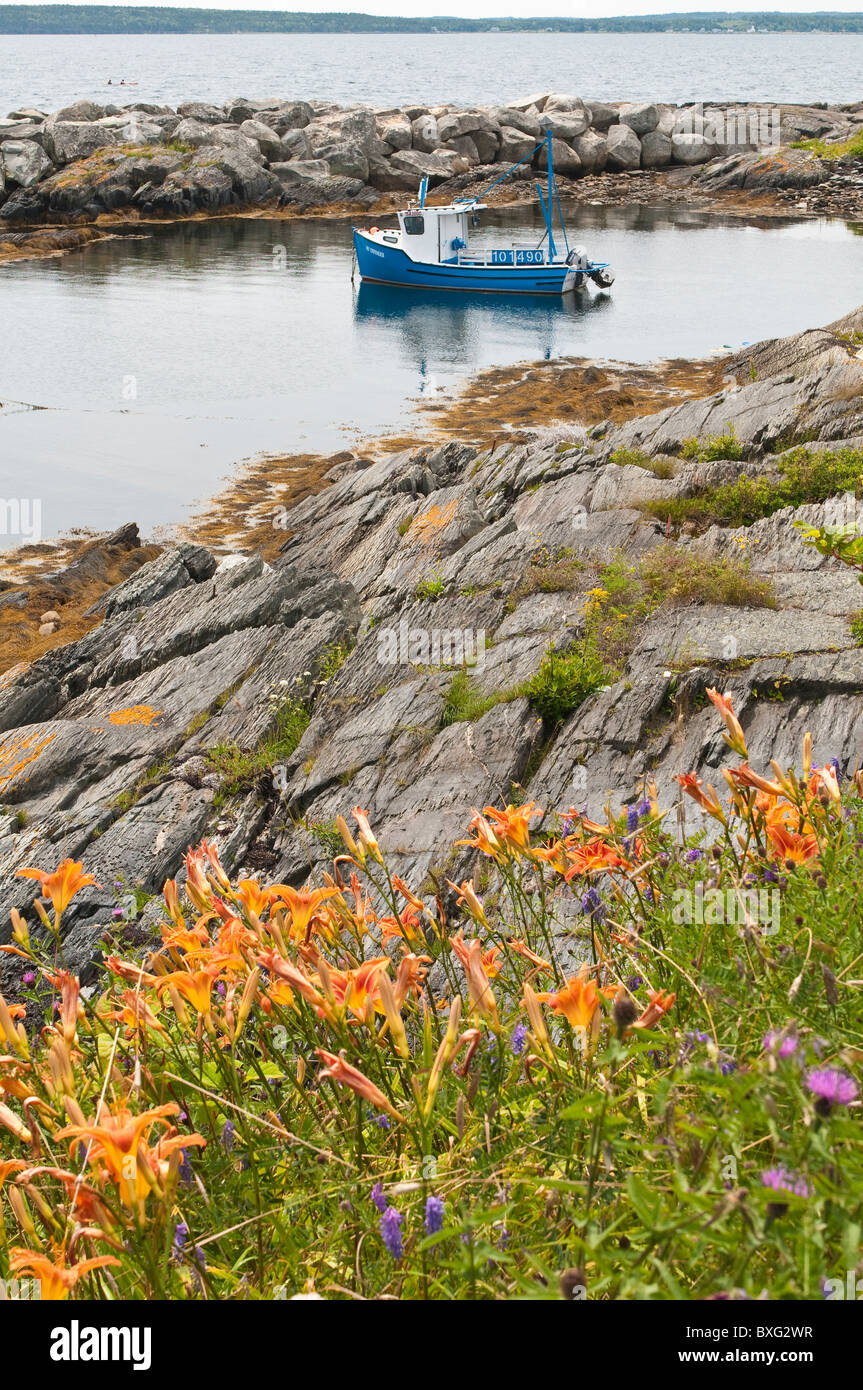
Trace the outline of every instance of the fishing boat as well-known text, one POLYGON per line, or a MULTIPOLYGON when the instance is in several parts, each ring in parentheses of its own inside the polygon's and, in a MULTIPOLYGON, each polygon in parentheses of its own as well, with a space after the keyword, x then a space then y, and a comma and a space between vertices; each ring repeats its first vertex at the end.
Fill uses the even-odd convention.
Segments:
POLYGON ((553 166, 550 130, 544 141, 474 198, 458 199, 443 205, 429 205, 426 201, 428 178, 422 179, 417 200, 397 214, 397 228, 353 228, 355 254, 361 279, 411 288, 457 291, 560 295, 585 287, 589 280, 602 289, 609 289, 615 278, 607 263, 592 261, 582 246, 570 247, 560 205, 553 166), (469 244, 469 224, 478 225, 479 213, 489 205, 479 200, 516 168, 532 159, 545 143, 547 151, 547 180, 545 193, 540 182, 536 186, 546 228, 538 246, 510 245, 472 250, 469 244), (556 207, 563 247, 555 241, 554 213, 556 207))

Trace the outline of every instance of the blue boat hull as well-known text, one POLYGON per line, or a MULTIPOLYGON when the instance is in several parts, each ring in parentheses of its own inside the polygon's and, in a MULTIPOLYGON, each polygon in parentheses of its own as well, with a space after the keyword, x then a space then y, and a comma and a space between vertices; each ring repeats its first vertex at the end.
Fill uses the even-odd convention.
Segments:
POLYGON ((576 287, 585 277, 574 273, 567 264, 503 266, 416 262, 411 260, 401 248, 374 242, 361 231, 354 229, 354 243, 360 275, 363 280, 412 288, 457 291, 558 295, 576 287))

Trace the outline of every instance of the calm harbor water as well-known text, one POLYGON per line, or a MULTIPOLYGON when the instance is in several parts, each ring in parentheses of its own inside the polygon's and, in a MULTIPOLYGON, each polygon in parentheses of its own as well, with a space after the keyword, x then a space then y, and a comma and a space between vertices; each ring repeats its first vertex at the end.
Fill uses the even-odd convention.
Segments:
POLYGON ((233 96, 311 98, 376 105, 412 102, 499 103, 538 91, 554 90, 607 100, 851 102, 863 99, 863 34, 488 34, 443 35, 302 35, 298 34, 3 36, 0 45, 0 115, 22 104, 52 111, 82 97, 125 104, 134 100, 172 104, 193 99, 221 101, 233 96), (128 94, 105 88, 108 78, 138 83, 128 94))
MULTIPOLYGON (((645 361, 666 356, 693 356, 830 321, 863 300, 863 241, 842 221, 745 222, 670 208, 582 208, 575 239, 615 267, 619 278, 610 296, 591 292, 568 300, 430 295, 351 283, 351 228, 340 223, 237 220, 169 226, 145 237, 104 242, 62 258, 0 266, 5 348, 0 366, 0 495, 40 497, 45 538, 81 525, 102 530, 133 518, 146 530, 187 517, 195 501, 212 496, 238 461, 260 454, 328 450, 409 425, 417 399, 439 399, 480 367, 571 355, 645 361)), ((477 242, 541 238, 539 211, 513 209, 486 215, 477 242)))

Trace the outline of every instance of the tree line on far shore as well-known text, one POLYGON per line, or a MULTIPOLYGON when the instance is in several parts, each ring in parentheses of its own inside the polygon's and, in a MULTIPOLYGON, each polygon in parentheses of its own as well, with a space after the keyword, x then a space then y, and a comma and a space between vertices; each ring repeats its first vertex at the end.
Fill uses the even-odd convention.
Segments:
POLYGON ((564 18, 556 17, 481 19, 450 17, 391 17, 352 13, 324 13, 224 10, 197 8, 134 7, 95 5, 0 5, 0 34, 98 34, 278 32, 307 33, 562 32, 567 33, 728 32, 863 32, 863 14, 747 12, 701 12, 601 18, 564 18))

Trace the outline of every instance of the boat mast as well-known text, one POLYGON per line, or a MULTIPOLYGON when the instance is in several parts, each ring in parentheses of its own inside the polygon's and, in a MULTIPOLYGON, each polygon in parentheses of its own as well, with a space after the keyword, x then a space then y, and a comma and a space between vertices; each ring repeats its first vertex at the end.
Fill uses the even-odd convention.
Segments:
POLYGON ((541 185, 538 181, 536 186, 545 219, 549 244, 549 252, 550 260, 554 261, 556 254, 556 248, 554 240, 552 223, 553 217, 553 207, 552 200, 554 187, 552 153, 551 144, 552 136, 550 128, 546 134, 547 157, 547 197, 544 199, 541 185))

